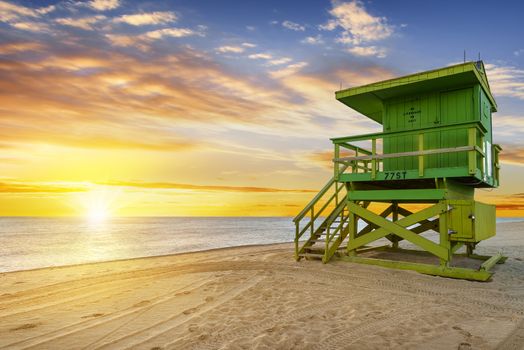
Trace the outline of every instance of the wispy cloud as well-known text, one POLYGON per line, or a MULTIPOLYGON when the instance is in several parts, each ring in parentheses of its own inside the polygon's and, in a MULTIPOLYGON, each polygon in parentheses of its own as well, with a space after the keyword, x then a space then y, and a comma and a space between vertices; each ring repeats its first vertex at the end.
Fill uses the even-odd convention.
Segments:
POLYGON ((523 166, 524 164, 524 148, 522 145, 514 144, 503 144, 502 146, 503 150, 500 155, 500 160, 503 162, 523 166))
POLYGON ((357 56, 374 56, 380 58, 385 58, 386 56, 386 49, 375 46, 354 46, 347 49, 348 51, 349 52, 357 56))
POLYGON ((251 54, 247 57, 250 59, 256 60, 259 59, 268 60, 273 59, 273 56, 271 54, 265 53, 258 53, 256 54, 251 54))
POLYGON ((29 51, 42 51, 45 47, 46 46, 42 44, 37 42, 12 42, 14 43, 9 43, 1 45, 0 46, 0 54, 5 55, 29 51))
POLYGON ((305 31, 305 27, 303 25, 287 20, 286 20, 282 22, 282 26, 285 28, 295 31, 305 31))
POLYGON ((124 15, 120 16, 114 19, 114 23, 126 23, 130 25, 136 26, 149 25, 155 25, 169 23, 177 21, 177 14, 171 11, 155 11, 157 12, 143 13, 124 15))
POLYGON ((189 28, 167 28, 149 31, 145 33, 138 35, 114 34, 106 34, 105 36, 113 46, 128 47, 134 46, 143 51, 147 51, 150 49, 149 44, 154 41, 160 40, 167 37, 180 38, 194 36, 205 37, 205 27, 201 26, 196 30, 189 28))
POLYGON ((156 40, 165 37, 175 37, 177 38, 189 36, 194 36, 196 35, 201 36, 205 35, 201 32, 191 29, 187 28, 167 28, 146 32, 143 37, 156 40))
POLYGON ((506 96, 513 97, 524 100, 524 70, 511 66, 504 66, 493 64, 487 64, 485 65, 491 89, 495 96, 506 96))
POLYGON ((321 35, 316 35, 318 36, 309 36, 305 38, 301 41, 301 43, 313 45, 317 45, 325 43, 321 35))
POLYGON ((12 26, 18 29, 28 31, 35 32, 39 32, 41 33, 50 31, 50 27, 45 23, 39 22, 17 22, 12 24, 12 26))
POLYGON ((284 57, 282 58, 269 60, 268 63, 268 65, 274 66, 275 65, 280 65, 288 63, 292 61, 292 59, 288 57, 284 57))
POLYGON ((41 20, 42 15, 45 15, 55 10, 57 8, 53 5, 39 8, 31 8, 4 1, 0 1, 0 21, 5 22, 17 29, 26 31, 43 33, 50 32, 50 28, 48 24, 41 20))
POLYGON ((245 51, 245 47, 241 46, 231 46, 225 45, 227 46, 222 46, 215 49, 215 51, 219 52, 220 53, 241 53, 245 51))
POLYGON ((307 66, 309 64, 306 62, 297 62, 299 63, 292 64, 282 69, 277 70, 273 71, 270 72, 271 77, 275 78, 276 79, 282 78, 287 76, 295 74, 303 68, 307 66))
POLYGON ((230 192, 245 192, 268 193, 276 193, 280 192, 295 193, 310 193, 317 192, 317 190, 305 189, 286 189, 266 187, 235 186, 207 185, 202 185, 186 184, 166 182, 144 182, 122 181, 115 181, 111 182, 97 183, 101 185, 142 188, 150 189, 183 190, 211 191, 230 192))
POLYGON ((18 20, 21 17, 38 17, 49 9, 49 7, 45 7, 40 9, 35 9, 15 4, 5 1, 0 1, 0 20, 4 22, 10 22, 14 20, 18 20))
POLYGON ((258 45, 249 42, 246 42, 242 43, 242 46, 249 48, 253 48, 257 46, 258 45))
POLYGON ((93 0, 88 2, 88 4, 91 8, 95 10, 102 11, 112 10, 118 8, 121 4, 120 0, 93 0))
POLYGON ((0 193, 65 193, 80 192, 84 192, 88 190, 86 186, 70 185, 47 183, 31 183, 11 182, 7 182, 3 181, 5 182, 0 182, 0 193))
POLYGON ((79 18, 61 18, 55 19, 55 22, 62 25, 74 27, 86 30, 94 30, 93 25, 101 21, 106 19, 106 16, 102 15, 97 15, 95 16, 79 18))

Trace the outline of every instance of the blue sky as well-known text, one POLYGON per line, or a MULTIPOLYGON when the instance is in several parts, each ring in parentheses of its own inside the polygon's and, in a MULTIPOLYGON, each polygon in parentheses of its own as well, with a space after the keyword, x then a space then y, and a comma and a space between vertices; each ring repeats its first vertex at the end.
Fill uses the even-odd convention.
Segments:
MULTIPOLYGON (((524 43, 521 23, 524 5, 516 1, 501 1, 496 6, 483 1, 198 1, 63 0, 59 1, 0 1, 0 127, 3 193, 0 204, 17 210, 8 214, 72 211, 57 198, 56 188, 84 189, 102 183, 120 183, 125 193, 150 186, 151 192, 169 189, 152 197, 144 191, 124 212, 129 215, 144 211, 151 214, 238 213, 273 215, 294 213, 330 176, 331 137, 379 131, 380 127, 334 100, 334 90, 461 62, 466 49, 468 60, 476 60, 480 51, 500 111, 494 117, 495 141, 503 145, 503 185, 498 191, 479 194, 481 199, 515 210, 524 210, 523 162, 524 100, 524 43), (223 189, 221 211, 214 207, 179 205, 191 187, 223 189), (241 197, 238 190, 252 187, 284 190, 280 192, 246 193, 241 197), (163 208, 152 209, 145 204, 156 202, 163 208), (42 189, 31 193, 25 186, 42 189)), ((194 203, 209 199, 208 194, 192 193, 194 203)))

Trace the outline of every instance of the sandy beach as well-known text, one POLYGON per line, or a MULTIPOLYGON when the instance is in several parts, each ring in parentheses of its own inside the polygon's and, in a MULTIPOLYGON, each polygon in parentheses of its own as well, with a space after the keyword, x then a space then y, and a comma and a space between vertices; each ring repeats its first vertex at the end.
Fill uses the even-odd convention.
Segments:
POLYGON ((293 244, 282 244, 232 248, 176 255, 42 269, 0 274, 0 348, 13 349, 344 349, 523 349, 524 342, 524 222, 498 224, 498 238, 483 243, 479 249, 480 253, 492 253, 502 249, 509 258, 505 264, 495 266, 493 281, 482 283, 428 276, 408 271, 394 270, 335 261, 325 265, 318 261, 293 261, 293 244))

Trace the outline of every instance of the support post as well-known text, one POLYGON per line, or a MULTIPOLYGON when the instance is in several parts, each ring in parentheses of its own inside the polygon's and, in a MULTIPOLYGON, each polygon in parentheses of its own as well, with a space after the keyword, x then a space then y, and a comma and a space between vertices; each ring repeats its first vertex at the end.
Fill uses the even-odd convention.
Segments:
MULTIPOLYGON (((447 259, 440 257, 440 266, 444 268, 445 267, 449 267, 450 262, 451 258, 451 244, 449 238, 447 223, 448 211, 440 214, 439 217, 439 228, 440 242, 440 246, 446 250, 447 250, 447 259)), ((440 201, 440 203, 447 203, 444 201, 440 201)))
MULTIPOLYGON (((471 149, 473 150, 468 151, 468 162, 469 174, 475 174, 476 172, 477 164, 477 159, 476 155, 477 151, 475 149, 471 149)), ((477 129, 475 128, 469 128, 468 131, 468 146, 472 146, 472 147, 476 146, 476 135, 477 129)))
POLYGON ((372 140, 372 161, 371 159, 372 165, 372 171, 371 178, 374 180, 376 177, 377 166, 376 153, 376 140, 374 137, 372 140))
MULTIPOLYGON (((335 181, 338 181, 339 179, 339 164, 338 162, 334 162, 334 177, 335 181)), ((339 159, 340 157, 340 148, 339 144, 335 144, 334 147, 334 159, 339 159)))
MULTIPOLYGON (((418 156, 418 165, 419 175, 420 177, 424 176, 424 154, 423 156, 422 154, 418 156)), ((424 149, 424 135, 425 134, 421 133, 418 136, 418 149, 419 151, 423 151, 424 149)))
POLYGON ((311 209, 311 215, 310 230, 310 238, 313 238, 314 234, 314 206, 312 206, 311 209))
POLYGON ((300 258, 298 254, 299 248, 299 222, 295 223, 296 229, 294 244, 295 244, 295 260, 298 261, 300 260, 300 258))
MULTIPOLYGON (((398 204, 397 202, 393 202, 392 205, 392 216, 393 222, 399 221, 398 220, 398 204)), ((392 248, 397 249, 398 249, 399 245, 399 243, 398 236, 393 235, 395 236, 393 236, 392 248)))
MULTIPOLYGON (((356 251, 355 249, 351 249, 350 251, 349 247, 350 243, 354 241, 356 237, 357 229, 357 217, 353 211, 349 209, 348 216, 349 237, 348 242, 348 248, 347 250, 348 256, 354 256, 356 255, 356 251)), ((350 202, 353 203, 355 202, 350 202)))

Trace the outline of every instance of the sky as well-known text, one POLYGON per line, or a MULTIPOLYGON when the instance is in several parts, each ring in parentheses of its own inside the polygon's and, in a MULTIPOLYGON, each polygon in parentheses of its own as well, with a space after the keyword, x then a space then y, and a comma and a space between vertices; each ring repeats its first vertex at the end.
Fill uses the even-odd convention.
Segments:
POLYGON ((144 1, 121 0, 0 1, 0 216, 76 216, 91 212, 123 216, 244 216, 295 216, 333 174, 330 138, 382 131, 380 126, 335 100, 334 91, 455 63, 480 57, 485 63, 491 87, 499 108, 493 119, 494 142, 502 145, 501 187, 493 190, 477 190, 476 199, 496 205, 499 216, 524 216, 524 143, 524 28, 521 23, 524 6, 520 1, 500 1, 497 7, 478 1, 413 1, 144 1))

